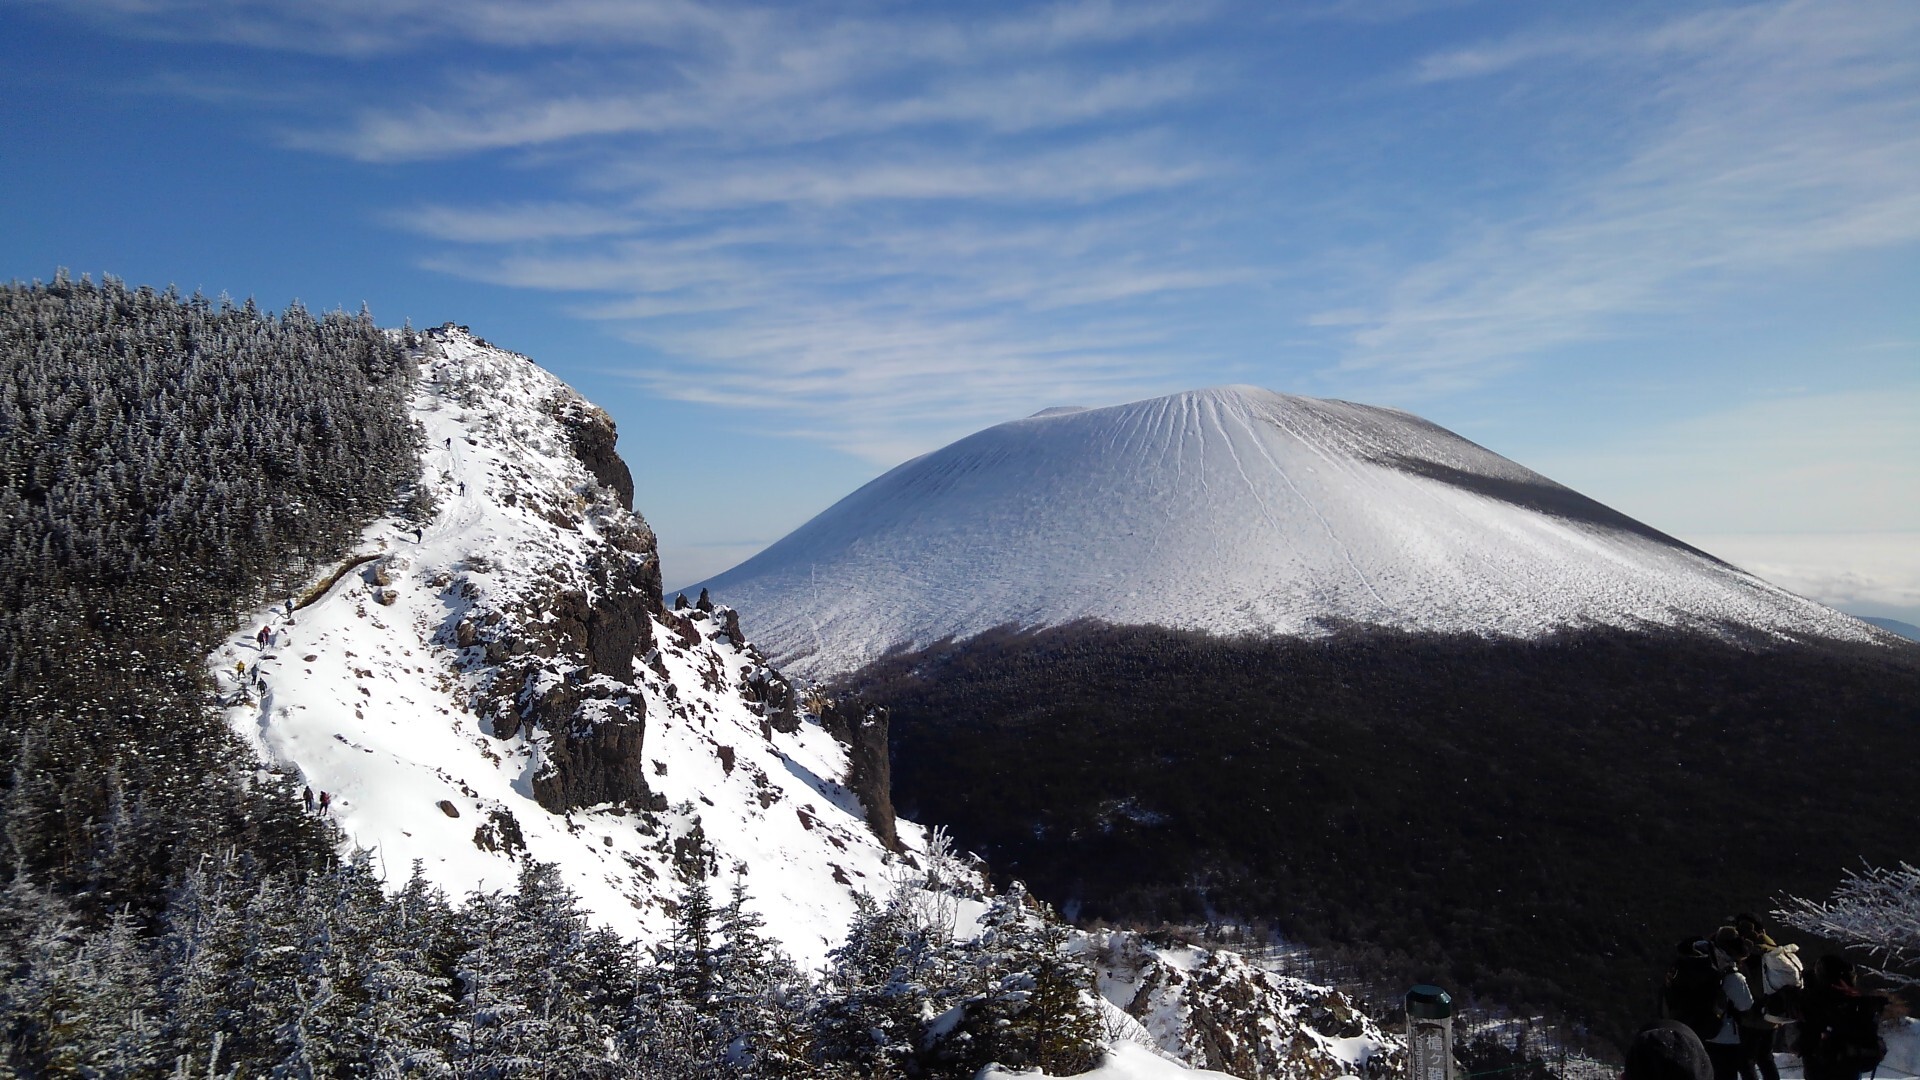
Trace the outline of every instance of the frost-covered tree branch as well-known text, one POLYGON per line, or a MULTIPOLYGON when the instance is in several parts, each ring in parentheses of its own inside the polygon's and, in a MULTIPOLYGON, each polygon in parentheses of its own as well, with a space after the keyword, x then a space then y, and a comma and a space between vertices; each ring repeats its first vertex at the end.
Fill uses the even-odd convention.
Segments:
POLYGON ((1920 959, 1920 867, 1903 861, 1896 867, 1868 867, 1859 871, 1850 870, 1829 899, 1821 902, 1788 895, 1774 914, 1786 925, 1844 942, 1849 947, 1866 953, 1883 966, 1875 972, 1905 985, 1920 985, 1920 977, 1890 969, 1910 966, 1920 959))

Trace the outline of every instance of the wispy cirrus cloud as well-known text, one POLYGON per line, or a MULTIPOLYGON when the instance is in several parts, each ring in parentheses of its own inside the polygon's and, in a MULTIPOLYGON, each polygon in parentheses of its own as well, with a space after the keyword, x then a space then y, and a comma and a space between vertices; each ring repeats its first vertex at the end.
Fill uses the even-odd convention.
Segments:
POLYGON ((389 214, 389 219, 407 229, 432 238, 466 244, 496 244, 601 237, 636 232, 643 226, 638 215, 607 207, 572 201, 525 204, 499 204, 472 206, 429 204, 389 214))
POLYGON ((1166 153, 1165 139, 1138 138, 1083 140, 1065 147, 1038 147, 1015 152, 914 147, 896 142, 881 152, 861 146, 848 153, 816 153, 775 161, 763 153, 711 162, 685 161, 669 166, 647 159, 626 160, 591 173, 592 182, 610 187, 641 185, 645 202, 666 208, 697 209, 900 201, 954 200, 1050 204, 1099 200, 1182 187, 1219 172, 1219 166, 1166 153))
POLYGON ((1477 381, 1565 346, 1619 335, 1635 316, 1683 313, 1724 287, 1841 253, 1920 242, 1920 9, 1899 3, 1821 4, 1794 2, 1719 10, 1632 32, 1534 34, 1428 56, 1413 73, 1423 83, 1519 75, 1532 67, 1578 62, 1599 92, 1620 98, 1622 113, 1648 116, 1617 158, 1526 213, 1468 228, 1446 254, 1403 270, 1368 319, 1342 311, 1342 321, 1359 325, 1345 366, 1441 384, 1477 381))
MULTIPOLYGON (((503 78, 459 77, 438 102, 363 108, 348 125, 289 129, 284 137, 290 145, 376 162, 422 160, 612 136, 695 137, 732 146, 796 145, 849 136, 868 136, 908 129, 972 130, 985 135, 1016 135, 1093 123, 1182 101, 1201 91, 1202 80, 1189 64, 1156 64, 1133 70, 1009 70, 993 76, 922 76, 885 89, 860 84, 877 71, 820 70, 816 56, 798 68, 778 60, 728 62, 723 69, 685 73, 667 85, 615 93, 577 88, 577 73, 503 78)), ((612 72, 595 83, 619 82, 612 72)))
POLYGON ((607 320, 655 357, 628 374, 652 393, 683 400, 781 413, 788 433, 819 438, 883 464, 928 447, 928 440, 1029 411, 1036 396, 1053 401, 1137 396, 1163 386, 1169 356, 1181 355, 1180 320, 1150 319, 1124 309, 1186 292, 1243 284, 1253 273, 1247 268, 1179 264, 1125 249, 1120 221, 1146 226, 1151 214, 1004 229, 947 220, 932 224, 862 222, 864 204, 832 204, 815 219, 780 216, 769 226, 672 230, 595 245, 591 250, 489 253, 488 249, 448 252, 435 265, 448 272, 496 283, 607 296, 574 308, 585 317, 607 320), (1088 317, 1058 319, 1057 313, 1076 309, 1088 317))
POLYGON ((1325 0, 1271 9, 1232 3, 1070 0, 976 10, 664 0, 387 0, 98 0, 63 7, 130 34, 244 44, 313 64, 305 106, 279 98, 264 108, 288 145, 413 176, 463 169, 460 185, 392 201, 381 218, 420 237, 420 265, 467 279, 555 293, 561 308, 635 344, 637 377, 654 394, 771 410, 782 424, 864 452, 934 441, 1031 404, 1247 378, 1345 393, 1444 394, 1561 360, 1569 348, 1643 332, 1650 319, 1697 311, 1718 296, 1823 260, 1920 242, 1920 10, 1898 0, 1754 0, 1661 12, 1564 11, 1486 2, 1473 20, 1447 20, 1456 0, 1325 0), (394 80, 327 80, 344 63, 394 80))
MULTIPOLYGON (((1178 34, 1211 12, 1207 4, 1059 3, 987 18, 842 14, 821 19, 760 7, 706 39, 661 16, 666 61, 622 81, 628 53, 449 75, 438 89, 406 105, 363 104, 346 123, 306 123, 289 130, 293 146, 386 164, 509 153, 538 169, 567 168, 570 190, 564 198, 481 204, 436 200, 389 212, 389 220, 443 245, 423 265, 472 280, 569 294, 575 314, 603 321, 650 356, 631 373, 652 394, 785 413, 787 429, 874 457, 1025 408, 1036 394, 1081 397, 1161 385, 1192 349, 1176 345, 1180 318, 1149 332, 1127 310, 1177 295, 1244 285, 1248 269, 1155 249, 1171 230, 1214 213, 1166 203, 1175 192, 1202 190, 1235 167, 1185 139, 1167 118, 1219 94, 1223 63, 1182 48, 1115 61, 1113 50, 1142 35, 1178 34)), ((590 27, 597 8, 568 8, 569 26, 590 27)), ((493 39, 497 10, 463 34, 493 39)))

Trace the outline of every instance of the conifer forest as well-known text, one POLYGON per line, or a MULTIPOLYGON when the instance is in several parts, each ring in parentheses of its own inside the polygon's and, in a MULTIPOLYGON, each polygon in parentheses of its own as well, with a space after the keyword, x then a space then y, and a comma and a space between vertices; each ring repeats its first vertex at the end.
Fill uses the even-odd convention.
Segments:
POLYGON ((1104 1031, 1084 992, 1091 972, 1063 947, 1066 930, 1018 887, 993 895, 945 855, 900 881, 886 902, 868 902, 824 970, 804 973, 786 960, 707 851, 675 883, 671 940, 647 950, 595 926, 552 867, 529 862, 516 887, 448 899, 419 873, 397 891, 345 845, 332 822, 303 809, 294 779, 266 771, 219 717, 203 660, 238 610, 287 596, 340 557, 376 516, 423 520, 433 509, 416 489, 421 436, 404 409, 414 375, 409 336, 378 330, 366 313, 283 311, 64 275, 0 291, 0 736, 0 1076, 195 1077, 616 1077, 971 1076, 990 1060, 1066 1074, 1092 1066, 1104 1031), (940 897, 964 895, 987 908, 979 937, 955 941, 940 897))

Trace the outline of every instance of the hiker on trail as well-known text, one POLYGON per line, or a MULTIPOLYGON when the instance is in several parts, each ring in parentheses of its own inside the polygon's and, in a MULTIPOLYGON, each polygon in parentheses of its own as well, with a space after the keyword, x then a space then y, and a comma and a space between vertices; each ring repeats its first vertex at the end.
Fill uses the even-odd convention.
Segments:
POLYGON ((246 671, 246 665, 244 660, 236 660, 235 669, 236 680, 244 680, 246 671))
POLYGON ((1713 1070, 1704 1046, 1693 1030, 1677 1020, 1663 1020, 1647 1026, 1637 1033, 1625 1056, 1623 1080, 1711 1080, 1713 1070))
POLYGON ((292 597, 288 597, 285 602, 287 616, 291 618, 295 610, 295 604, 292 597))
POLYGON ((451 437, 447 437, 445 441, 445 447, 450 450, 451 446, 451 437))
POLYGON ((461 495, 465 495, 467 484, 462 480, 458 485, 458 493, 461 495))
POLYGON ((420 528, 414 528, 414 532, 416 539, 416 544, 419 544, 423 542, 423 530, 420 528))
POLYGON ((1800 980, 1796 946, 1782 947, 1771 938, 1758 916, 1743 912, 1733 919, 1734 928, 1749 947, 1749 956, 1740 969, 1759 1005, 1741 1016, 1742 1044, 1748 1063, 1742 1068, 1742 1080, 1781 1080, 1774 1056, 1779 1032, 1797 1011, 1800 980))
POLYGON ((310 785, 303 788, 303 802, 307 813, 311 814, 314 810, 315 799, 313 790, 310 785))
POLYGON ((1711 939, 1716 969, 1721 972, 1720 993, 1724 1008, 1724 1018, 1719 1032, 1705 1040, 1709 1058, 1713 1063, 1716 1080, 1733 1080, 1752 1067, 1743 1040, 1742 1017, 1755 1008, 1756 1003, 1749 984, 1739 968, 1751 953, 1750 947, 1734 926, 1721 926, 1711 939))
POLYGON ((1877 1069, 1887 1050, 1879 1031, 1879 1017, 1889 1001, 1885 996, 1862 994, 1856 984, 1855 964, 1841 955, 1822 955, 1802 998, 1803 1014, 1801 1048, 1805 1080, 1859 1080, 1862 1074, 1877 1069))
POLYGON ((1750 989, 1735 965, 1747 955, 1747 946, 1732 926, 1718 930, 1712 939, 1690 939, 1681 941, 1663 991, 1666 1017, 1684 1023, 1700 1038, 1712 1063, 1714 1080, 1735 1080, 1746 1057, 1742 1050, 1738 1014, 1755 1006, 1750 989))
POLYGON ((271 631, 268 626, 263 625, 256 635, 256 641, 259 646, 264 649, 271 637, 271 631))
POLYGON ((319 810, 320 814, 325 815, 329 813, 331 798, 330 793, 323 790, 319 796, 319 810))

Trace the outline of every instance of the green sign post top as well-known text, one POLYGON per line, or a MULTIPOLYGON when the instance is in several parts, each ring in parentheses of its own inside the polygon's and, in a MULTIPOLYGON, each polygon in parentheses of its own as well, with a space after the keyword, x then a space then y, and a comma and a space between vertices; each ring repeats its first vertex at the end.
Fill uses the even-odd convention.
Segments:
POLYGON ((1453 1012, 1451 996, 1442 988, 1428 984, 1421 984, 1413 987, 1406 993, 1405 1004, 1407 1015, 1412 1019, 1441 1020, 1450 1018, 1453 1012))

